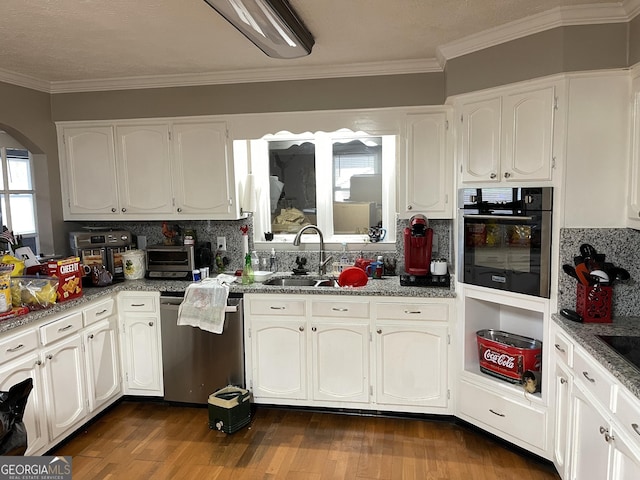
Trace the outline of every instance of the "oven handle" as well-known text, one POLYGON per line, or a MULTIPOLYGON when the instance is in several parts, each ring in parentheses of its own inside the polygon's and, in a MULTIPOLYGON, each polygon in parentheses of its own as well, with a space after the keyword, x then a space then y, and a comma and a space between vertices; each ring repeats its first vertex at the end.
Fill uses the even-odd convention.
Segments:
POLYGON ((531 216, 518 216, 496 215, 472 214, 463 215, 463 218, 478 219, 497 219, 519 221, 531 221, 535 218, 531 216))

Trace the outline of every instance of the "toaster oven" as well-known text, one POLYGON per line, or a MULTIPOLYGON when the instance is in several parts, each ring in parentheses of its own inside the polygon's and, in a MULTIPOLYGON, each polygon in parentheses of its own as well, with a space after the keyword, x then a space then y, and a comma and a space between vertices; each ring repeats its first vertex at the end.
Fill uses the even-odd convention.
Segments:
POLYGON ((193 245, 151 245, 146 247, 146 277, 150 279, 162 279, 191 280, 193 270, 197 268, 195 258, 195 250, 193 245))

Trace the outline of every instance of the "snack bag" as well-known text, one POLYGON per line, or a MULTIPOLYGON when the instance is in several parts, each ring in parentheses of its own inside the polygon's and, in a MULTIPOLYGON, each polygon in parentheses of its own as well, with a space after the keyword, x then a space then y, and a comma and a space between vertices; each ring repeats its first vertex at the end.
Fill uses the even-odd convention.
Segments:
POLYGON ((9 311, 12 307, 11 290, 10 291, 11 283, 11 275, 14 268, 14 264, 6 264, 2 263, 4 264, 0 264, 0 313, 9 311))
POLYGON ((6 254, 0 259, 0 263, 14 266, 12 270, 9 275, 16 277, 17 276, 23 276, 25 267, 25 262, 11 255, 6 254))

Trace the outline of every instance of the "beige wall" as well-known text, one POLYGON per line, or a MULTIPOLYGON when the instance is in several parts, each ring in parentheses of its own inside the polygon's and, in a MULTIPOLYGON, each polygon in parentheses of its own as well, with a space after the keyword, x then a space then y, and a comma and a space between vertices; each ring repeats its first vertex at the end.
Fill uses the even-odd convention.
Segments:
POLYGON ((446 65, 446 95, 449 96, 564 72, 619 68, 628 66, 628 23, 564 27, 549 30, 449 60, 446 65))
POLYGON ((39 211, 38 224, 42 251, 46 253, 62 252, 66 251, 66 231, 62 219, 61 194, 55 126, 51 121, 50 98, 48 94, 0 82, 0 129, 5 130, 34 154, 34 158, 37 204, 46 206, 39 211))
POLYGON ((629 33, 629 65, 631 66, 640 63, 640 14, 629 24, 630 35, 629 33))
POLYGON ((426 73, 420 74, 310 80, 183 87, 62 94, 52 95, 52 113, 54 121, 71 120, 115 119, 226 114, 368 108, 416 105, 442 105, 444 101, 444 73, 426 73))

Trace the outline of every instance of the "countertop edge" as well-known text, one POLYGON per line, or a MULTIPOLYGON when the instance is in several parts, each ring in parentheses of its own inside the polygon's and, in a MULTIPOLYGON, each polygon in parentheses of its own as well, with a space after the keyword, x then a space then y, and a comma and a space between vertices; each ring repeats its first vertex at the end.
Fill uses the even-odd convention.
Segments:
POLYGON ((640 317, 627 317, 615 318, 612 323, 580 323, 571 321, 558 314, 552 314, 552 320, 574 341, 590 354, 625 387, 640 400, 640 371, 629 362, 596 337, 596 335, 640 335, 640 317))

